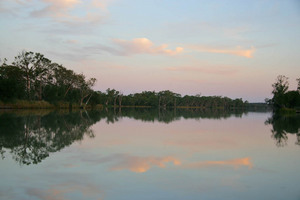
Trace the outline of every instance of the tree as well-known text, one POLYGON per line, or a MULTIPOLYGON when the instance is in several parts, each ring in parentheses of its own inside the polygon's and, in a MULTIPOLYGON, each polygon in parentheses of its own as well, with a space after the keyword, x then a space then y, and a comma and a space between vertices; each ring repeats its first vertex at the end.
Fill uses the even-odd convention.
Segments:
POLYGON ((9 100, 18 99, 22 99, 26 96, 25 89, 25 79, 23 78, 23 74, 21 70, 15 66, 3 64, 0 68, 0 100, 8 101, 9 100))
POLYGON ((273 94, 272 103, 275 108, 280 108, 284 106, 284 95, 288 90, 289 85, 288 81, 288 77, 287 77, 283 75, 279 75, 277 78, 275 83, 273 84, 272 85, 273 89, 272 94, 273 94))
POLYGON ((50 83, 53 77, 53 75, 51 65, 51 60, 48 60, 50 59, 43 57, 45 56, 39 53, 35 53, 34 60, 34 64, 33 62, 34 67, 33 76, 35 89, 36 93, 35 95, 39 97, 37 98, 40 100, 42 100, 42 94, 44 86, 48 83, 50 83))
POLYGON ((77 76, 76 74, 76 78, 75 85, 78 90, 79 90, 80 94, 80 107, 83 107, 83 103, 85 98, 89 97, 86 102, 86 106, 93 92, 92 88, 94 85, 96 81, 96 79, 94 78, 92 78, 86 81, 85 78, 86 77, 82 74, 78 74, 77 76))
POLYGON ((31 97, 31 87, 32 79, 34 68, 35 66, 33 65, 34 61, 34 53, 32 52, 28 52, 22 51, 19 55, 15 57, 15 61, 12 64, 22 70, 24 76, 26 80, 26 88, 27 98, 30 99, 31 97))
POLYGON ((76 76, 76 75, 72 70, 66 69, 64 66, 56 64, 54 66, 54 71, 55 85, 59 88, 59 92, 60 100, 65 100, 68 94, 71 90, 75 88, 76 76))
POLYGON ((298 82, 297 89, 297 90, 300 94, 300 78, 296 79, 296 81, 298 82))
POLYGON ((179 97, 180 97, 180 95, 172 92, 173 91, 166 90, 164 91, 162 91, 158 93, 159 99, 159 108, 161 105, 165 108, 170 104, 174 106, 176 106, 176 98, 179 97))
POLYGON ((120 108, 122 106, 122 102, 123 94, 121 91, 118 96, 119 106, 120 108))
POLYGON ((105 103, 107 107, 111 102, 113 99, 113 103, 115 107, 116 106, 116 102, 119 92, 114 89, 107 88, 109 89, 106 90, 107 98, 106 96, 106 101, 105 103))

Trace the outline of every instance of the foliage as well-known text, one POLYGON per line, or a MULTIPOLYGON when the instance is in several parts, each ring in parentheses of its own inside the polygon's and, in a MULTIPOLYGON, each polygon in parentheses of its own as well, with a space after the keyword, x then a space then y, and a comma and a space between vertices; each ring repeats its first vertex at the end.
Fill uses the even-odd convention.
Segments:
MULTIPOLYGON (((164 109, 170 107, 185 108, 183 107, 206 108, 232 109, 235 108, 244 108, 247 106, 247 102, 245 102, 241 99, 235 99, 233 100, 227 97, 215 96, 185 95, 183 98, 181 95, 168 90, 158 92, 152 91, 144 91, 140 93, 131 94, 127 95, 122 95, 122 106, 133 106, 137 107, 141 106, 148 107, 158 107, 164 109)), ((105 93, 98 93, 99 98, 105 99, 105 106, 116 106, 114 99, 117 99, 118 95, 119 97, 121 93, 113 89, 107 89, 105 93)))
POLYGON ((290 108, 295 108, 300 107, 300 93, 299 89, 300 83, 300 79, 297 79, 298 83, 298 87, 297 90, 289 91, 288 90, 289 85, 287 76, 279 75, 277 78, 275 83, 273 84, 272 85, 273 89, 272 94, 273 94, 273 98, 269 100, 267 100, 268 103, 272 105, 275 110, 290 108))
POLYGON ((80 104, 82 106, 88 104, 93 92, 92 88, 96 82, 95 78, 88 79, 82 74, 78 74, 71 70, 67 69, 63 66, 53 62, 40 53, 28 52, 23 51, 17 56, 15 58, 11 65, 7 65, 6 61, 0 65, 0 100, 7 102, 11 102, 15 99, 24 100, 32 100, 47 101, 54 104, 61 101, 80 104))

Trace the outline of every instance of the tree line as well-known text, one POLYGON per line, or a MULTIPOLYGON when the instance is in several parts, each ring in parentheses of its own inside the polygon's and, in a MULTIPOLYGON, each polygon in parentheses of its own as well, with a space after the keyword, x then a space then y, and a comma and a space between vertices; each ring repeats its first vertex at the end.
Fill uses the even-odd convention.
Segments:
POLYGON ((161 92, 149 91, 145 91, 138 93, 131 94, 127 95, 123 95, 120 91, 113 89, 108 88, 104 93, 98 91, 98 102, 103 105, 115 107, 126 106, 137 106, 158 107, 162 108, 173 107, 187 107, 210 108, 241 108, 246 106, 247 102, 245 102, 240 98, 234 100, 227 97, 217 96, 188 95, 182 96, 169 90, 159 91, 161 92))
POLYGON ((144 106, 165 108, 168 107, 190 107, 213 108, 223 108, 225 109, 246 107, 244 106, 248 103, 239 98, 234 100, 227 97, 215 96, 187 95, 183 96, 168 90, 158 92, 152 91, 144 91, 140 93, 125 95, 120 91, 108 88, 105 92, 95 91, 91 88, 95 85, 96 79, 94 78, 87 79, 83 73, 78 74, 71 70, 66 68, 62 65, 53 62, 40 53, 29 52, 23 51, 16 56, 11 64, 7 64, 6 58, 0 66, 0 101, 5 102, 10 102, 16 100, 41 101, 46 101, 52 104, 59 102, 65 102, 71 104, 76 104, 83 107, 89 104, 93 106, 101 104, 106 107, 137 106, 144 106))

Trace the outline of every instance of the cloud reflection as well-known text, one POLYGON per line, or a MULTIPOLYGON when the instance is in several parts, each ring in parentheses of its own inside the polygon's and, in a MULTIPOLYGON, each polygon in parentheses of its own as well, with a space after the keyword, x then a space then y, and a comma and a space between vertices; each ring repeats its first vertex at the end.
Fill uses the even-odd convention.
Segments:
POLYGON ((113 171, 128 170, 132 172, 141 173, 145 172, 149 170, 154 167, 165 168, 168 163, 173 163, 173 165, 180 165, 181 161, 178 159, 174 157, 170 156, 161 157, 149 156, 144 157, 140 156, 135 156, 127 154, 113 154, 113 155, 105 157, 99 158, 84 158, 83 161, 95 164, 111 163, 110 164, 109 170, 113 171))
POLYGON ((239 158, 230 160, 216 161, 208 161, 196 162, 184 165, 182 166, 185 168, 195 169, 199 168, 215 166, 222 166, 220 167, 228 166, 233 167, 236 169, 240 167, 245 166, 249 168, 250 170, 253 166, 253 165, 250 158, 248 157, 244 157, 246 158, 239 158))
POLYGON ((152 157, 154 156, 147 157, 143 157, 127 155, 120 155, 116 157, 118 160, 110 169, 114 171, 119 170, 130 170, 130 171, 138 173, 142 173, 147 171, 151 168, 155 166, 162 168, 165 168, 167 163, 172 163, 175 165, 179 165, 181 164, 180 160, 177 159, 171 156, 163 157, 152 157))
POLYGON ((27 194, 33 197, 35 197, 42 200, 66 200, 70 198, 65 197, 69 194, 77 193, 81 193, 82 197, 89 198, 93 197, 94 198, 101 199, 102 193, 103 192, 99 190, 99 188, 91 184, 84 185, 71 183, 64 183, 66 184, 61 184, 53 186, 50 186, 50 188, 45 190, 36 188, 31 188, 27 190, 27 194))

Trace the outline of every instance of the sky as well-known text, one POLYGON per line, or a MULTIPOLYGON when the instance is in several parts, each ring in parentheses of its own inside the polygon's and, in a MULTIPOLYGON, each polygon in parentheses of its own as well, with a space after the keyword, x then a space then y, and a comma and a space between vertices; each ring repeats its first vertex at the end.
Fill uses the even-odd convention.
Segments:
POLYGON ((242 98, 251 102, 263 102, 265 98, 271 98, 272 85, 278 75, 289 76, 290 90, 295 90, 297 86, 296 78, 300 78, 300 0, 254 0, 250 1, 238 0, 212 0, 208 1, 200 0, 151 0, 0 0, 0 59, 8 58, 8 62, 12 62, 15 56, 24 50, 42 53, 51 60, 77 72, 85 74, 89 78, 93 77, 97 79, 94 89, 104 92, 108 88, 113 88, 125 94, 147 91, 156 91, 169 90, 184 95, 193 95, 200 94, 204 96, 214 95, 235 98, 242 98))

